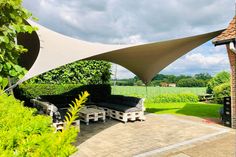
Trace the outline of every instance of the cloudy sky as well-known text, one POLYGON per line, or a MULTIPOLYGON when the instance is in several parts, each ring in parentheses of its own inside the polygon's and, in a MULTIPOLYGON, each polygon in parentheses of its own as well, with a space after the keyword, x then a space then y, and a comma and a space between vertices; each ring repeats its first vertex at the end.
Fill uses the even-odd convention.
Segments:
MULTIPOLYGON (((204 33, 228 27, 228 24, 235 14, 234 5, 234 0, 146 0, 61 0, 24 0, 23 5, 32 12, 35 17, 39 18, 39 23, 53 30, 72 37, 93 42, 112 43, 118 44, 143 43, 166 40, 204 33)), ((196 73, 205 72, 213 74, 223 70, 229 70, 229 65, 226 51, 224 46, 214 47, 210 41, 195 49, 179 59, 164 69, 161 73, 168 74, 187 74, 192 75, 196 73)), ((135 76, 131 72, 117 65, 117 76, 120 78, 127 78, 135 76)), ((112 70, 115 71, 115 65, 112 70)))

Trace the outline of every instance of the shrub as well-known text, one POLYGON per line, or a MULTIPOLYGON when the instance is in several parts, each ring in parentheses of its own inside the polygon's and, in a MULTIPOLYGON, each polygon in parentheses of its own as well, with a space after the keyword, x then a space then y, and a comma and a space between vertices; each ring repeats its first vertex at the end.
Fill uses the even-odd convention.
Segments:
POLYGON ((229 83, 230 81, 230 74, 231 73, 224 71, 219 73, 209 81, 207 85, 207 93, 212 94, 214 88, 219 85, 225 83, 229 83))
POLYGON ((87 92, 91 94, 90 95, 89 99, 94 101, 95 102, 100 100, 98 99, 104 99, 109 95, 111 95, 111 87, 109 84, 91 85, 86 85, 66 84, 60 84, 62 85, 54 84, 32 84, 26 83, 28 84, 22 84, 17 88, 14 91, 15 95, 17 98, 25 101, 28 106, 30 103, 30 99, 45 96, 51 100, 52 102, 56 101, 60 101, 65 102, 64 98, 65 99, 67 99, 66 102, 67 104, 71 102, 78 94, 84 91, 89 91, 87 92))
POLYGON ((165 103, 180 102, 198 102, 199 100, 197 95, 193 94, 161 94, 155 97, 148 101, 155 103, 165 103))
POLYGON ((213 92, 215 101, 218 103, 223 103, 223 98, 226 97, 230 96, 231 89, 230 87, 230 83, 224 83, 219 85, 215 87, 214 86, 213 92))
MULTIPOLYGON (((75 141, 78 131, 75 127, 71 127, 62 131, 62 132, 53 133, 54 130, 51 126, 51 118, 48 116, 37 115, 36 109, 27 108, 23 106, 23 103, 11 96, 6 96, 8 95, 4 94, 0 96, 0 148, 1 156, 5 157, 12 156, 28 156, 35 157, 42 156, 40 157, 57 156, 64 157, 69 155, 76 151, 76 149, 71 143, 75 141)), ((83 95, 81 100, 76 100, 76 105, 82 105, 79 103, 83 102, 87 95, 83 95)), ((75 112, 72 107, 71 111, 75 112)))

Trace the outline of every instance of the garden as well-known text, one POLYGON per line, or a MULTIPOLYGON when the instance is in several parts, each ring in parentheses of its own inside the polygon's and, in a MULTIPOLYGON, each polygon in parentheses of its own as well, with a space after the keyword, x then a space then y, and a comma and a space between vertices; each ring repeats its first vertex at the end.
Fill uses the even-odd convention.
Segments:
MULTIPOLYGON (((111 79, 111 63, 103 61, 79 61, 61 67, 33 78, 21 84, 12 90, 4 91, 25 75, 27 70, 20 66, 19 59, 22 54, 27 53, 27 50, 22 45, 18 45, 15 40, 20 33, 31 33, 38 29, 25 24, 25 19, 33 18, 31 13, 22 7, 22 0, 2 0, 0 4, 1 9, 0 14, 0 47, 1 45, 0 54, 0 117, 0 156, 68 156, 75 152, 77 148, 72 144, 75 142, 79 129, 72 125, 73 121, 78 118, 78 113, 86 101, 98 100, 109 94, 118 95, 122 95, 145 98, 145 106, 147 112, 159 114, 173 114, 212 118, 219 118, 219 110, 224 96, 230 96, 229 72, 222 72, 211 78, 207 74, 205 79, 201 80, 199 75, 194 78, 184 78, 178 80, 179 87, 159 87, 161 81, 153 80, 148 87, 141 86, 111 86, 113 83, 111 79), (52 101, 59 101, 64 98, 68 99, 68 107, 70 103, 70 108, 65 119, 66 126, 62 131, 56 132, 52 124, 52 120, 50 116, 40 114, 38 110, 34 108, 30 100, 37 97, 54 96, 52 101), (203 95, 207 93, 214 95, 214 99, 209 102, 199 102, 199 95, 203 95), (188 87, 184 82, 189 82, 192 86, 188 87)), ((161 77, 158 74, 156 78, 161 77)))
POLYGON ((222 106, 224 96, 225 97, 230 96, 230 73, 223 71, 213 77, 206 83, 206 87, 170 87, 150 86, 144 87, 146 86, 112 86, 112 93, 115 94, 127 95, 131 96, 142 97, 146 98, 145 103, 146 111, 149 112, 159 114, 172 114, 194 116, 198 117, 213 118, 220 118, 219 111, 222 106), (199 102, 200 100, 200 96, 205 95, 209 95, 213 94, 214 98, 209 101, 205 102, 203 101, 199 102))

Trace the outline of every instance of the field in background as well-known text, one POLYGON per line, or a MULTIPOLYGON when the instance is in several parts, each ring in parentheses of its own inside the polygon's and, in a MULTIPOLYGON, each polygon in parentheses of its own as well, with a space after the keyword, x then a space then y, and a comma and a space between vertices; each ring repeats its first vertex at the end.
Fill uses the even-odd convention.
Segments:
MULTIPOLYGON (((206 88, 204 87, 147 87, 147 98, 151 98, 156 96, 160 94, 178 93, 192 93, 198 95, 202 95, 206 94, 206 88)), ((112 86, 112 94, 121 95, 131 96, 135 96, 145 98, 146 96, 146 87, 144 86, 112 86)))

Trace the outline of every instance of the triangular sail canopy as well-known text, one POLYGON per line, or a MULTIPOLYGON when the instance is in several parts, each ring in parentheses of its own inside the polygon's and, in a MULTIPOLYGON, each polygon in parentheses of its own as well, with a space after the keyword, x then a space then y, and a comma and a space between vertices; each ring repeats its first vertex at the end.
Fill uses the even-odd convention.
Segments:
POLYGON ((133 72, 135 74, 145 83, 149 82, 155 75, 171 63, 188 52, 220 34, 222 30, 199 35, 185 38, 171 40, 146 44, 126 45, 112 45, 88 42, 72 38, 55 32, 33 22, 30 22, 31 25, 38 27, 38 31, 33 33, 32 38, 24 35, 18 38, 18 42, 30 50, 29 55, 23 58, 23 65, 27 65, 29 72, 17 83, 21 83, 33 77, 66 64, 81 60, 89 59, 94 60, 104 60, 119 64, 133 72))

